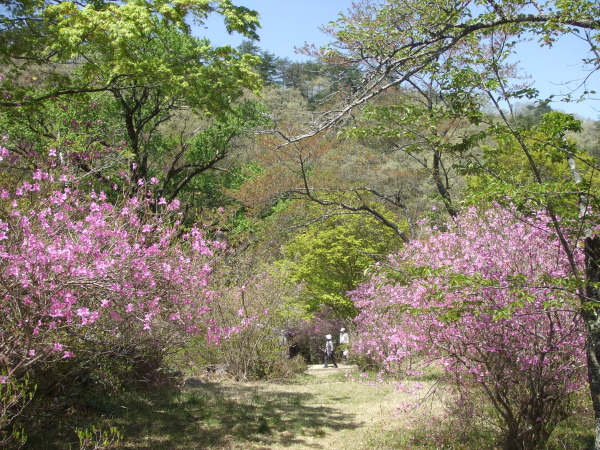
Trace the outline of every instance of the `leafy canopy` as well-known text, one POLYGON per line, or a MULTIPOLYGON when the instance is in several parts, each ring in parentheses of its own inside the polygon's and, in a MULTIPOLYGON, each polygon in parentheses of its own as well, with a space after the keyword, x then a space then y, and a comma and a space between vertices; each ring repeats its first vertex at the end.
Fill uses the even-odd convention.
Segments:
POLYGON ((4 74, 3 87, 9 95, 1 104, 5 106, 17 106, 61 95, 145 86, 158 86, 175 96, 187 95, 193 107, 205 105, 209 110, 217 110, 227 103, 222 100, 239 96, 242 88, 258 88, 258 77, 250 70, 254 57, 241 55, 231 47, 212 48, 208 40, 193 38, 187 19, 201 23, 213 12, 222 15, 228 32, 237 32, 255 38, 258 25, 257 12, 235 6, 228 0, 213 1, 193 0, 178 2, 130 0, 116 3, 107 1, 81 2, 12 2, 0 16, 0 37, 5 45, 0 46, 0 60, 7 68, 4 74), (25 76, 34 69, 40 72, 32 78, 25 76))
POLYGON ((304 232, 297 235, 283 249, 285 259, 280 262, 289 270, 291 279, 295 282, 304 284, 305 290, 301 301, 309 313, 317 312, 329 305, 340 317, 353 317, 356 313, 355 306, 346 294, 357 286, 364 279, 366 269, 397 247, 399 241, 393 231, 365 215, 342 214, 313 225, 304 232))

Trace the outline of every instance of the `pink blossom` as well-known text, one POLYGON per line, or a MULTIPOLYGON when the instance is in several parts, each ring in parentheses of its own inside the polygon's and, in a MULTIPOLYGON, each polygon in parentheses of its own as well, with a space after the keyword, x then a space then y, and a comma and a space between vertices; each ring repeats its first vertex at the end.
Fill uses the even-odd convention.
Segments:
POLYGON ((80 189, 79 181, 61 167, 48 174, 42 169, 34 171, 20 186, 7 185, 0 187, 0 196, 6 199, 0 224, 0 250, 3 266, 0 277, 6 293, 2 300, 3 325, 10 328, 0 333, 0 344, 9 359, 16 361, 26 358, 56 360, 57 356, 76 357, 62 348, 57 336, 68 335, 74 340, 89 335, 104 336, 127 332, 149 330, 151 325, 165 334, 206 332, 210 339, 219 340, 220 327, 209 319, 212 296, 207 294, 211 285, 214 244, 201 233, 195 231, 181 238, 179 225, 172 220, 173 212, 162 211, 153 215, 147 213, 154 208, 145 195, 109 202, 105 193, 91 191, 86 184, 80 189), (32 196, 32 201, 22 202, 16 195, 32 196), (60 179, 63 184, 57 186, 54 179, 60 179))
MULTIPOLYGON (((351 295, 360 312, 356 319, 357 333, 354 349, 380 362, 390 371, 412 374, 421 370, 409 364, 416 355, 426 365, 441 365, 461 396, 479 386, 481 394, 490 396, 502 416, 522 414, 523 427, 533 428, 538 416, 528 416, 528 405, 543 395, 566 400, 585 384, 585 343, 581 318, 578 312, 576 295, 564 289, 564 282, 571 277, 569 262, 548 218, 541 213, 527 221, 516 221, 514 212, 497 208, 490 211, 471 210, 447 225, 444 232, 434 232, 405 246, 401 252, 388 258, 390 269, 382 265, 375 270, 369 281, 358 287, 351 295), (512 395, 513 389, 519 389, 518 394, 512 395)), ((575 263, 583 267, 583 255, 574 243, 575 263)), ((470 397, 460 397, 461 402, 469 403, 470 397)))

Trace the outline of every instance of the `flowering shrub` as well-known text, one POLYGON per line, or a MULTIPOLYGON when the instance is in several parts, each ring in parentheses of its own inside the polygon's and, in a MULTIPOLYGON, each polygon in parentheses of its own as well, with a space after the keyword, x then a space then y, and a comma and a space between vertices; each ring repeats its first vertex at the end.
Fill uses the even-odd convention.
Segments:
MULTIPOLYGON (((105 192, 85 192, 74 178, 62 172, 52 162, 48 171, 36 170, 28 180, 12 186, 0 187, 0 373, 18 377, 35 365, 59 364, 74 359, 83 367, 101 353, 106 360, 121 359, 127 370, 153 371, 160 362, 160 355, 189 335, 203 333, 218 340, 218 327, 207 315, 213 294, 209 287, 213 252, 223 247, 221 243, 207 242, 201 229, 193 228, 181 236, 177 222, 172 220, 177 213, 177 201, 167 205, 163 198, 157 201, 159 210, 149 196, 130 197, 115 204, 108 202, 105 192), (149 362, 148 355, 156 355, 157 361, 149 362)), ((0 156, 10 161, 11 153, 2 146, 0 156)))
POLYGON ((484 395, 493 408, 493 418, 505 434, 505 443, 508 448, 538 448, 543 445, 556 425, 570 414, 570 401, 585 382, 585 351, 583 326, 567 286, 569 275, 562 248, 547 225, 548 219, 541 214, 530 219, 530 223, 515 220, 510 211, 497 210, 485 212, 471 210, 441 233, 432 233, 427 239, 410 243, 402 253, 389 257, 390 270, 379 267, 368 282, 351 294, 361 312, 356 319, 359 339, 354 349, 371 355, 392 370, 402 367, 410 373, 417 371, 406 363, 418 358, 425 364, 440 364, 460 396, 458 408, 462 414, 477 412, 477 399, 484 395))
POLYGON ((291 361, 289 357, 289 344, 286 338, 286 331, 295 314, 294 307, 289 301, 298 295, 299 288, 288 280, 285 274, 272 267, 253 270, 242 262, 235 264, 229 264, 218 272, 218 278, 229 285, 222 288, 217 302, 212 310, 212 314, 221 327, 222 332, 217 361, 226 364, 228 373, 239 380, 248 380, 272 378, 287 378, 298 372, 302 372, 307 368, 302 361, 291 361))

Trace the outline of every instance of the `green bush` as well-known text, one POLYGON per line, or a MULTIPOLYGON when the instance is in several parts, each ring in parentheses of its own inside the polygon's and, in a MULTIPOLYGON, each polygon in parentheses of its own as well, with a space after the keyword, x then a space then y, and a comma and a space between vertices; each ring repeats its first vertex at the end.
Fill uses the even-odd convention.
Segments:
POLYGON ((23 411, 32 399, 37 387, 31 383, 27 374, 19 380, 13 374, 1 373, 0 376, 0 448, 11 446, 19 447, 25 443, 27 439, 24 429, 18 425, 23 417, 23 411))

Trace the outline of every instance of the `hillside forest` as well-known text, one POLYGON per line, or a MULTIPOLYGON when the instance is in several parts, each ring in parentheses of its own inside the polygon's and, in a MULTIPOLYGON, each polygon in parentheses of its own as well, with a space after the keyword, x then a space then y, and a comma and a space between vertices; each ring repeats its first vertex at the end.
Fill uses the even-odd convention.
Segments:
MULTIPOLYGON (((207 367, 225 367, 229 378, 244 381, 290 378, 323 360, 324 335, 349 330, 351 363, 389 380, 405 380, 433 369, 454 398, 452 413, 464 428, 489 426, 499 449, 546 449, 557 426, 582 412, 575 405, 586 404, 594 419, 595 448, 600 450, 600 212, 600 122, 560 111, 512 61, 524 39, 549 47, 565 36, 574 36, 588 57, 580 63, 592 74, 600 68, 600 5, 592 0, 362 0, 322 28, 332 43, 322 48, 304 46, 302 62, 281 57, 260 46, 259 13, 230 0, 72 0, 4 0, 0 14, 0 448, 34 447, 51 417, 69 411, 93 419, 99 399, 156 388, 175 389, 180 380, 207 367), (217 15, 228 32, 245 37, 241 46, 215 46, 194 27, 217 15)), ((561 98, 573 103, 598 96, 584 79, 582 93, 561 98)), ((84 442, 90 431, 67 428, 61 438, 84 442)))

